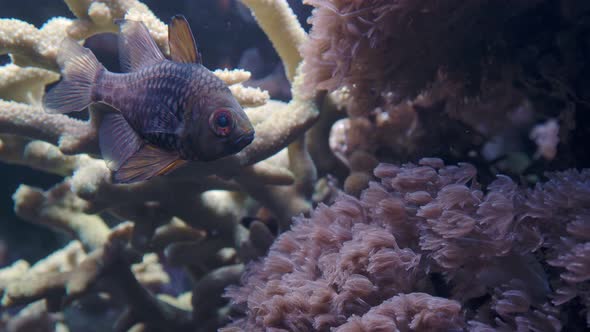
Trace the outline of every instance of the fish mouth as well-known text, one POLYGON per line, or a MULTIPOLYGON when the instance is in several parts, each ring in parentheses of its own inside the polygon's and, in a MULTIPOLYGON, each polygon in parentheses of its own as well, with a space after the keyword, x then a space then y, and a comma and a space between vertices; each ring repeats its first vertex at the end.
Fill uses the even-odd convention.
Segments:
POLYGON ((241 150, 250 144, 254 139, 255 134, 254 131, 252 131, 247 133, 240 136, 232 142, 232 150, 236 152, 241 150))

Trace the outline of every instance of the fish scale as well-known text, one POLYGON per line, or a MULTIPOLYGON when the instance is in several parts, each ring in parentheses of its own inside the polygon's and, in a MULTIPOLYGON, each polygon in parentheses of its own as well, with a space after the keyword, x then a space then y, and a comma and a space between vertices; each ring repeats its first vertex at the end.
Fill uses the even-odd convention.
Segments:
POLYGON ((188 78, 186 72, 188 68, 176 69, 168 65, 159 64, 154 66, 146 68, 141 71, 127 74, 109 73, 103 75, 97 83, 95 100, 105 103, 121 111, 136 130, 140 131, 145 128, 143 123, 136 120, 143 120, 148 121, 152 116, 151 112, 157 111, 153 106, 159 103, 166 105, 173 112, 177 119, 182 120, 182 110, 178 107, 180 103, 184 102, 183 90, 177 89, 173 86, 178 84, 178 78, 181 74, 188 78))

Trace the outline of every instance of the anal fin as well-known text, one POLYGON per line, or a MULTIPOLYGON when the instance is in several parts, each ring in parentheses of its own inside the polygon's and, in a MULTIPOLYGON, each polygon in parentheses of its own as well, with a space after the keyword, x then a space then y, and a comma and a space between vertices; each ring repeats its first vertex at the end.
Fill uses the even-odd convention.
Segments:
POLYGON ((141 148, 126 161, 121 166, 118 170, 114 172, 114 183, 130 183, 147 180, 153 177, 166 174, 183 165, 185 161, 180 159, 178 153, 165 151, 150 144, 145 143, 141 148))

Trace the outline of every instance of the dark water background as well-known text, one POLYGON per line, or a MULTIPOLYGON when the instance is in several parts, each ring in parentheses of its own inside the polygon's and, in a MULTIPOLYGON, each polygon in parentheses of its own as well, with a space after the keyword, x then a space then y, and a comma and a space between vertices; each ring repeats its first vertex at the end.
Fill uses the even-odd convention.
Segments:
MULTIPOLYGON (((236 0, 147 0, 143 2, 165 23, 174 15, 182 13, 189 21, 205 66, 211 69, 240 67, 251 71, 255 80, 266 77, 274 72, 279 72, 280 61, 272 46, 245 7, 236 0)), ((39 226, 30 224, 21 220, 14 215, 12 196, 19 184, 25 184, 46 189, 57 183, 63 181, 61 177, 33 170, 26 167, 11 165, 0 162, 0 267, 22 258, 32 262, 63 246, 70 238, 39 226)), ((0 0, 0 18, 15 18, 26 21, 40 28, 51 17, 61 16, 75 18, 63 1, 55 0, 46 1, 30 0, 20 0, 16 1, 0 0)), ((116 39, 111 36, 95 37, 89 47, 95 46, 98 58, 110 69, 116 70, 116 39)), ((302 5, 300 0, 288 0, 307 31, 306 18, 310 15, 311 7, 302 5)), ((288 99, 288 86, 286 91, 271 93, 271 98, 288 99)), ((284 77, 274 77, 276 85, 287 86, 284 77)), ((0 65, 9 62, 8 56, 0 56, 0 65)))

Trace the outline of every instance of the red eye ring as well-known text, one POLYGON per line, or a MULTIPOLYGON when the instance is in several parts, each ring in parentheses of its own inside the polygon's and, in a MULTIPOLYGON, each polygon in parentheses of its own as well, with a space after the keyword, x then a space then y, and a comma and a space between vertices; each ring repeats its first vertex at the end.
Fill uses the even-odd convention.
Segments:
POLYGON ((224 109, 219 109, 212 113, 209 121, 211 129, 213 130, 216 135, 224 137, 229 135, 233 126, 233 119, 231 114, 228 110, 224 109))

